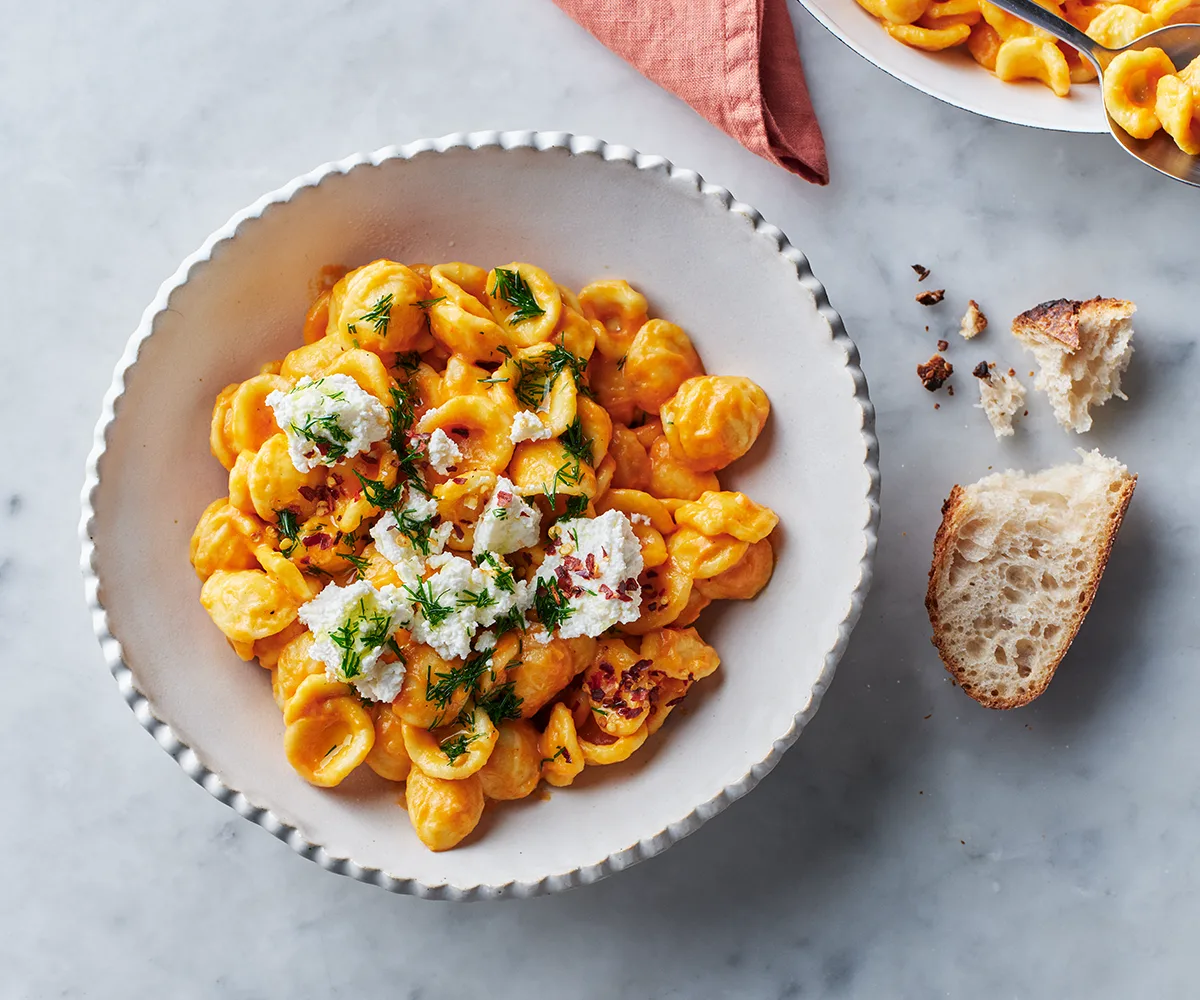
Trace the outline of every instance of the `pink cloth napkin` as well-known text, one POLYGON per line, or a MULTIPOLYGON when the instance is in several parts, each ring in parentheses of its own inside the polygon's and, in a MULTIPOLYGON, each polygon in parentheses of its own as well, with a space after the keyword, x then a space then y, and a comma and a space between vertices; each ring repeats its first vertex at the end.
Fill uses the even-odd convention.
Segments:
POLYGON ((560 8, 649 79, 686 101, 692 108, 756 154, 817 184, 828 183, 828 169, 824 144, 804 78, 786 0, 554 0, 560 8))

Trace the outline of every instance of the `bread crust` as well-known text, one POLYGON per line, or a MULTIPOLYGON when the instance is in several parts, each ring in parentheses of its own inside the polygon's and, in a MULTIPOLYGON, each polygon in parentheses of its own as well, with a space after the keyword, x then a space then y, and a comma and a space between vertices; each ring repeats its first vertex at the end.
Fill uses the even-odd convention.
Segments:
POLYGON ((1136 308, 1131 301, 1096 296, 1092 299, 1084 301, 1061 299, 1044 302, 1021 314, 1012 321, 1012 333, 1020 339, 1048 340, 1056 341, 1072 353, 1080 347, 1079 326, 1081 312, 1086 311, 1115 310, 1126 316, 1132 315, 1136 308))
POLYGON ((1117 501, 1110 513, 1094 566, 1081 592, 1078 606, 1062 636, 1056 656, 1042 677, 1029 685, 1025 694, 1012 697, 994 697, 990 691, 976 689, 967 666, 956 659, 945 636, 939 609, 939 595, 961 527, 971 516, 973 509, 964 489, 956 484, 942 507, 942 520, 934 539, 933 555, 925 604, 933 631, 932 641, 948 671, 967 694, 982 705, 994 709, 1008 709, 1020 707, 1034 700, 1045 690, 1075 638, 1091 606, 1111 553, 1111 549, 1132 497, 1137 481, 1137 475, 1128 475, 1122 482, 1117 501))

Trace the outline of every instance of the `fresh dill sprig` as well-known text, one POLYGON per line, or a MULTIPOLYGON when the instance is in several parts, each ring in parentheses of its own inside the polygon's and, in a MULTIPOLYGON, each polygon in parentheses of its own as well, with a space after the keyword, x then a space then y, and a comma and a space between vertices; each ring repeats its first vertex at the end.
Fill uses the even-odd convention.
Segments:
POLYGON ((556 580, 547 580, 543 578, 538 580, 534 598, 534 610, 540 622, 550 633, 567 621, 574 611, 567 598, 562 592, 556 580))
POLYGON ((449 764, 454 766, 459 758, 467 754, 471 744, 479 738, 479 733, 462 732, 438 744, 447 758, 449 764))
POLYGON ((573 420, 558 437, 559 442, 567 453, 580 462, 591 464, 592 460, 592 443, 584 431, 581 418, 577 414, 573 420))
POLYGON ((581 464, 578 458, 573 458, 557 469, 549 487, 543 486, 543 492, 552 507, 557 503, 559 485, 570 486, 577 486, 582 479, 581 464))
POLYGON ((406 381, 390 389, 393 405, 387 409, 392 424, 388 443, 397 456, 400 470, 406 480, 417 490, 425 496, 429 496, 429 492, 420 474, 417 464, 421 457, 421 451, 410 444, 408 436, 415 419, 414 405, 411 385, 406 381))
POLYGON ((298 543, 299 524, 296 512, 290 508, 282 508, 276 512, 278 532, 281 536, 280 547, 281 554, 289 557, 298 543), (284 542, 288 543, 285 548, 284 542))
POLYGON ((543 404, 557 379, 565 372, 570 372, 576 384, 578 391, 589 394, 583 379, 586 361, 569 351, 562 342, 558 342, 549 350, 531 357, 516 358, 505 346, 499 348, 500 353, 506 356, 517 371, 518 380, 514 393, 518 401, 529 408, 536 409, 543 404))
POLYGON ((525 613, 517 607, 513 607, 502 616, 496 619, 491 626, 498 636, 510 631, 517 630, 526 631, 525 613))
POLYGON ((354 568, 357 581, 365 578, 369 560, 364 557, 347 552, 339 553, 340 556, 354 568))
POLYGON ((434 298, 419 300, 412 304, 415 307, 426 311, 433 305, 441 301, 445 300, 446 296, 442 295, 434 298))
POLYGON ((495 278, 491 294, 514 307, 514 312, 509 315, 508 322, 513 324, 544 315, 545 310, 539 306, 536 299, 525 278, 515 269, 496 268, 494 272, 495 278))
POLYGON ((474 693, 479 679, 490 666, 493 652, 489 649, 469 658, 459 666, 438 674, 436 682, 432 678, 431 668, 427 668, 426 690, 425 699, 440 708, 446 708, 458 690, 464 690, 470 694, 474 693))
POLYGON ((506 683, 496 686, 476 700, 476 707, 483 710, 489 717, 494 726, 499 726, 503 721, 520 718, 523 699, 515 694, 515 682, 507 681, 506 683))
POLYGON ((564 512, 556 520, 564 520, 575 519, 585 516, 589 500, 585 494, 567 495, 564 512))
POLYGON ((383 337, 387 335, 390 323, 393 300, 393 293, 387 293, 377 300, 370 310, 361 317, 359 322, 371 323, 376 333, 383 337))
POLYGON ((289 427, 295 434, 308 440, 317 446, 323 458, 336 461, 346 456, 348 450, 346 444, 352 440, 352 436, 340 425, 337 413, 320 416, 309 414, 304 424, 300 426, 293 422, 289 427))
POLYGON ((380 480, 367 479, 356 468, 354 471, 362 486, 364 495, 370 504, 382 510, 395 511, 399 506, 403 497, 404 483, 398 483, 391 487, 387 486, 380 480))
POLYGON ((461 591, 457 600, 458 607, 467 607, 486 608, 497 604, 497 599, 488 589, 484 588, 477 593, 467 590, 461 591))
POLYGON ((627 354, 623 354, 618 360, 616 365, 617 371, 623 371, 627 360, 627 354))
POLYGON ((503 563, 497 555, 485 549, 479 556, 479 562, 488 565, 495 571, 494 582, 498 590, 507 593, 515 593, 515 581, 512 569, 503 563))
POLYGON ((452 606, 440 603, 440 599, 445 593, 434 596, 430 581, 420 581, 415 589, 406 585, 405 589, 415 603, 419 606, 424 617, 431 627, 436 627, 444 622, 455 610, 452 606))
POLYGON ((349 680, 361 674, 363 655, 383 646, 389 637, 392 623, 391 615, 383 612, 368 613, 364 598, 359 601, 359 613, 348 618, 341 627, 330 633, 330 641, 341 650, 340 672, 345 679, 349 680))

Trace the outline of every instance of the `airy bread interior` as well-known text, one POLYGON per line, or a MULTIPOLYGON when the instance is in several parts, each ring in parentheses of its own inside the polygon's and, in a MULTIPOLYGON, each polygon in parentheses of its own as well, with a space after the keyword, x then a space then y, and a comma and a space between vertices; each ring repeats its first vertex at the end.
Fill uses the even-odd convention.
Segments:
POLYGON ((965 488, 956 486, 943 510, 926 602, 941 658, 966 692, 988 707, 1009 708, 1028 703, 1045 689, 1089 608, 1115 535, 1136 482, 1124 465, 1097 452, 1080 451, 1081 461, 1030 474, 1012 471, 993 475, 965 488))
POLYGON ((1013 333, 1033 354, 1039 366, 1035 387, 1047 393, 1058 421, 1067 429, 1080 433, 1088 431, 1092 425, 1091 406, 1101 405, 1113 396, 1126 399, 1120 388, 1121 376, 1132 358, 1132 316, 1137 306, 1125 300, 1097 298, 1086 302, 1057 301, 1043 304, 1017 317, 1013 323, 1013 333))

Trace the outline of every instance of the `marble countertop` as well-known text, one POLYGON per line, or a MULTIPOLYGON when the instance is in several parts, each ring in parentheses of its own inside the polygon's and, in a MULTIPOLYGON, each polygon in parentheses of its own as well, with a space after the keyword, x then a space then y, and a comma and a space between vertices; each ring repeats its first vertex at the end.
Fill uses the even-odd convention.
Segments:
POLYGON ((1200 563, 1199 473, 1188 453, 1199 410, 1194 310, 1200 194, 1141 169, 1105 136, 1064 136, 988 122, 925 97, 866 64, 795 5, 795 24, 829 147, 833 184, 818 190, 753 157, 596 44, 546 0, 502 0, 497 4, 209 0, 171 5, 29 3, 7 13, 0 47, 0 270, 9 276, 4 328, 11 370, 2 405, 10 457, 0 472, 0 614, 6 697, 0 700, 0 970, 0 997, 520 997, 1165 997, 1191 995, 1199 893, 1200 763, 1190 697, 1200 690, 1196 568, 1200 563), (464 128, 570 129, 665 155, 734 190, 803 248, 859 347, 879 417, 884 509, 874 589, 831 690, 809 730, 758 790, 662 856, 586 889, 544 899, 460 906, 399 897, 325 873, 206 795, 136 725, 104 670, 84 609, 77 565, 77 496, 100 399, 122 346, 161 280, 235 210, 315 164, 352 152, 464 128), (1028 710, 987 712, 954 688, 930 646, 922 596, 939 505, 953 484, 1001 467, 1064 460, 1078 443, 1117 455, 1142 477, 1093 613, 1050 690, 1028 710), (1091 435, 1068 439, 1039 398, 1013 441, 995 443, 975 402, 968 372, 981 358, 1030 367, 1004 329, 1012 315, 1046 298, 1123 295, 1140 304, 1128 402, 1105 406, 1091 435), (944 334, 960 394, 926 394, 913 373, 944 334), (979 301, 995 328, 970 348, 950 335, 968 297, 979 301), (915 305, 912 262, 930 266, 948 301, 932 310, 915 305))

